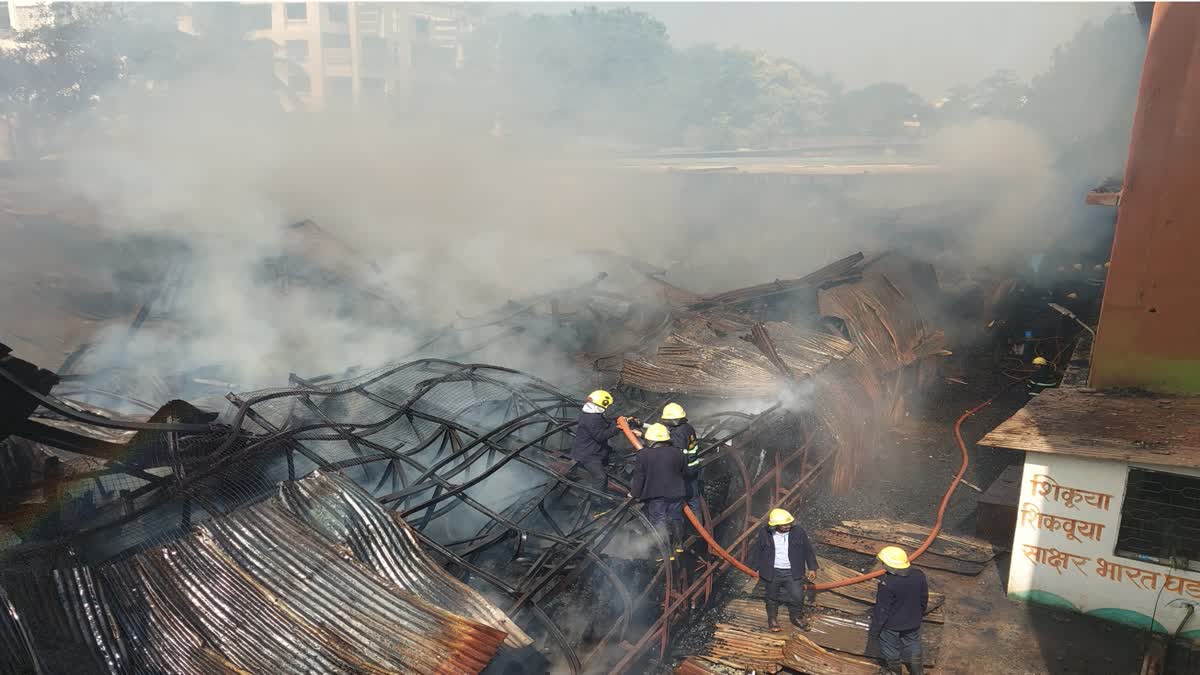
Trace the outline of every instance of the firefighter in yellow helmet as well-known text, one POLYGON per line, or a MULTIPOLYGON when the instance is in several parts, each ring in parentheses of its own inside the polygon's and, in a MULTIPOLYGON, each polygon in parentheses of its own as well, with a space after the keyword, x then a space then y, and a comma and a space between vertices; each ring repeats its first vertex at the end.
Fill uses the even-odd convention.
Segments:
POLYGON ((928 588, 926 578, 921 571, 913 568, 904 550, 895 546, 888 546, 880 550, 877 557, 886 570, 877 587, 877 595, 869 628, 869 637, 877 641, 884 672, 902 674, 901 663, 906 663, 911 675, 923 675, 923 659, 920 637, 921 622, 928 607, 928 588))
MULTIPOLYGON (((659 418, 670 432, 671 444, 682 451, 687 461, 686 488, 685 502, 695 515, 699 516, 702 512, 700 502, 701 487, 699 483, 699 447, 696 429, 688 421, 686 412, 680 404, 672 402, 665 405, 659 418)), ((682 554, 682 543, 684 539, 684 522, 678 524, 678 531, 673 534, 678 545, 676 552, 682 554)))
POLYGON ((589 394, 583 406, 575 428, 575 434, 570 456, 577 464, 577 468, 583 475, 581 481, 597 491, 604 492, 607 486, 607 475, 605 467, 608 462, 611 449, 610 440, 621 432, 615 420, 605 416, 605 412, 613 403, 613 397, 608 391, 596 390, 589 394))
POLYGON ((1034 370, 1027 385, 1027 390, 1030 395, 1036 396, 1046 389, 1053 388, 1058 386, 1058 374, 1053 363, 1041 356, 1038 356, 1033 359, 1032 364, 1034 370))
POLYGON ((634 473, 631 484, 631 496, 642 501, 646 516, 671 549, 676 548, 676 538, 682 531, 683 514, 681 509, 682 501, 686 493, 685 483, 686 461, 682 451, 672 445, 669 431, 662 423, 656 423, 647 426, 643 436, 648 444, 637 455, 634 473))
POLYGON ((795 525, 794 518, 788 511, 776 508, 770 511, 766 527, 760 530, 749 554, 748 565, 758 571, 760 579, 765 583, 765 594, 768 629, 773 632, 781 632, 777 619, 779 603, 784 602, 788 607, 790 623, 808 631, 808 623, 804 616, 804 581, 815 581, 818 567, 814 550, 804 529, 795 525))

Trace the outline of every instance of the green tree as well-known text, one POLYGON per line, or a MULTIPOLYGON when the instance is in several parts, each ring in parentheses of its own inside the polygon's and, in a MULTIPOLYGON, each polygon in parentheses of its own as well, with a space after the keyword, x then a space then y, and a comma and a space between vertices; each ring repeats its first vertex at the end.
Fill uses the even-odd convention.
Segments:
POLYGON ((819 75, 791 61, 760 56, 756 59, 755 78, 758 89, 753 121, 746 135, 746 144, 761 147, 774 147, 790 145, 793 139, 802 136, 818 135, 832 129, 832 116, 841 94, 840 84, 829 75, 819 75))
POLYGON ((721 49, 711 45, 703 45, 683 50, 676 54, 670 73, 670 79, 657 102, 660 113, 679 134, 677 141, 689 146, 717 149, 736 147, 738 143, 738 130, 747 128, 753 122, 759 92, 754 54, 739 50, 721 49))
POLYGON ((1136 101, 1141 68, 1145 50, 1145 36, 1134 13, 1127 11, 1114 14, 1101 24, 1090 23, 1081 28, 1069 42, 1055 50, 1050 67, 1032 80, 1025 118, 1059 147, 1077 146, 1096 163, 1106 165, 1109 170, 1119 171, 1123 160, 1136 101))
POLYGON ((567 129, 586 134, 602 134, 620 131, 636 136, 644 134, 655 88, 662 85, 672 54, 665 26, 648 15, 625 8, 601 11, 593 7, 564 14, 503 17, 494 29, 494 72, 502 85, 492 92, 503 117, 549 128, 567 129))
POLYGON ((268 42, 247 42, 232 13, 237 6, 200 6, 195 10, 200 36, 180 32, 175 25, 176 8, 169 4, 106 4, 87 5, 58 21, 15 35, 14 47, 0 55, 0 112, 19 126, 23 154, 53 150, 58 137, 117 114, 143 97, 170 95, 170 83, 201 76, 210 78, 251 79, 261 85, 265 95, 277 95, 285 87, 274 77, 272 45, 268 42))
POLYGON ((841 129, 847 133, 885 137, 902 135, 905 131, 905 122, 928 118, 931 107, 917 94, 901 84, 887 82, 874 84, 845 94, 838 105, 841 129))

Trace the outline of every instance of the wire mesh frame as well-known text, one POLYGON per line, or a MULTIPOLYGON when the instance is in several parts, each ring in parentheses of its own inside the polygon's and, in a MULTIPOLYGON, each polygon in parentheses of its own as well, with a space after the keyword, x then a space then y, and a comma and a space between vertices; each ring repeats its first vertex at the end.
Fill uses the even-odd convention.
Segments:
MULTIPOLYGON (((266 496, 274 480, 248 484, 233 478, 248 466, 274 461, 284 480, 295 480, 317 469, 333 472, 385 462, 373 490, 380 502, 407 517, 426 546, 443 556, 448 564, 479 578, 513 600, 509 613, 529 612, 558 646, 571 669, 578 673, 585 664, 539 602, 566 588, 592 564, 608 580, 621 603, 620 617, 588 655, 589 662, 607 646, 623 639, 632 622, 633 594, 598 553, 623 526, 640 527, 664 555, 667 547, 632 500, 594 490, 567 477, 571 464, 563 452, 570 444, 578 404, 543 381, 506 368, 436 360, 423 360, 383 369, 353 379, 320 386, 293 376, 294 387, 233 396, 220 428, 207 428, 205 461, 185 464, 179 446, 196 438, 197 425, 135 425, 166 448, 171 472, 166 480, 147 484, 127 495, 125 515, 51 543, 74 548, 73 543, 165 512, 179 521, 173 530, 148 525, 145 530, 158 533, 127 549, 132 552, 176 536, 204 518, 217 516, 266 496), (513 515, 499 514, 466 493, 512 461, 547 476, 513 515), (593 521, 576 512, 564 519, 575 524, 567 529, 537 530, 521 524, 536 509, 555 525, 544 507, 546 498, 557 489, 576 491, 614 504, 607 516, 593 521), (500 577, 471 562, 480 552, 510 538, 522 543, 532 539, 547 545, 533 566, 518 579, 500 577), (432 521, 464 505, 488 518, 489 523, 475 540, 455 545, 436 541, 423 531, 432 521), (458 422, 480 403, 479 387, 490 388, 491 402, 503 402, 502 422, 485 431, 458 422), (370 419, 338 419, 331 411, 339 401, 355 399, 378 416, 370 419), (450 479, 482 463, 484 469, 465 483, 453 484, 450 479), (232 483, 244 493, 218 501, 211 495, 232 483), (461 391, 457 402, 443 391, 467 386, 470 396, 461 391), (437 448, 431 465, 416 457, 437 448), (583 559, 571 573, 562 574, 570 563, 583 559), (407 438, 396 438, 400 427, 408 427, 407 438), (390 480, 393 489, 377 495, 390 480)), ((733 413, 713 415, 713 426, 729 430, 703 447, 701 457, 724 455, 733 439, 768 426, 778 411, 773 408, 756 417, 733 413)), ((671 565, 665 563, 636 597, 645 598, 660 578, 665 589, 675 588, 671 565)), ((609 476, 623 495, 629 488, 617 477, 609 476)), ((362 413, 346 406, 345 413, 362 413)))

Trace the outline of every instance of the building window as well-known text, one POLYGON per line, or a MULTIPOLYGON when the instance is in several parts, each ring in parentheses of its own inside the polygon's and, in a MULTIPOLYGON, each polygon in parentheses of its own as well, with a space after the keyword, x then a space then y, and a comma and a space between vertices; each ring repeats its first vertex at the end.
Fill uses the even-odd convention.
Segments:
POLYGON ((290 3, 285 3, 285 7, 286 17, 289 22, 303 22, 307 21, 307 4, 302 2, 292 2, 290 3))
POLYGON ((322 33, 322 47, 330 49, 346 49, 350 48, 350 38, 348 34, 327 33, 322 33))
POLYGON ((301 63, 307 62, 309 55, 309 44, 307 40, 286 40, 286 51, 288 60, 301 63))
POLYGON ((1179 567, 1189 566, 1200 570, 1200 478, 1164 472, 1130 468, 1128 478, 1115 555, 1179 567))
POLYGON ((348 23, 348 7, 346 4, 335 3, 328 5, 328 19, 330 23, 339 24, 344 24, 348 23))
POLYGON ((0 30, 9 30, 12 28, 9 8, 9 3, 5 2, 0 4, 0 30))
POLYGON ((360 96, 365 100, 372 102, 378 102, 384 99, 386 91, 385 81, 381 78, 363 78, 360 83, 360 96))
POLYGON ((431 21, 429 17, 419 16, 414 16, 412 19, 412 32, 415 37, 424 38, 429 38, 431 34, 431 21))
POLYGON ((352 97, 353 92, 352 83, 352 79, 349 77, 326 77, 325 94, 327 100, 336 100, 349 101, 352 97))
POLYGON ((244 32, 248 32, 271 29, 272 24, 272 17, 271 6, 268 4, 245 4, 240 7, 240 17, 241 27, 244 32))
POLYGON ((411 45, 410 54, 410 62, 413 67, 435 72, 439 71, 447 72, 455 69, 457 64, 457 49, 452 45, 447 46, 443 45, 416 43, 411 45))
POLYGON ((364 66, 372 68, 386 68, 389 64, 389 58, 390 54, 387 43, 384 39, 377 36, 367 35, 361 36, 361 43, 362 61, 364 66))

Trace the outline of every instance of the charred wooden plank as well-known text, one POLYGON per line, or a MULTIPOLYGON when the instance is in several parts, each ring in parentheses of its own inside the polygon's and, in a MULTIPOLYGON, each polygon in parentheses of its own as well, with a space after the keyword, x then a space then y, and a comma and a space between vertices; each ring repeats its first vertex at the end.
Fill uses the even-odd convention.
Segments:
MULTIPOLYGON (((840 532, 829 530, 825 530, 816 533, 814 538, 818 541, 833 546, 860 553, 871 555, 877 554, 883 542, 876 540, 857 537, 840 532)), ((948 571, 968 575, 977 575, 983 571, 985 564, 961 560, 927 552, 912 562, 921 567, 948 571)))
MULTIPOLYGON (((927 538, 930 533, 929 528, 913 524, 883 519, 845 521, 830 530, 854 536, 878 541, 903 547, 911 550, 920 546, 927 538)), ((996 547, 985 541, 973 538, 939 533, 938 537, 932 542, 928 552, 969 562, 986 563, 995 558, 998 553, 996 547)))

